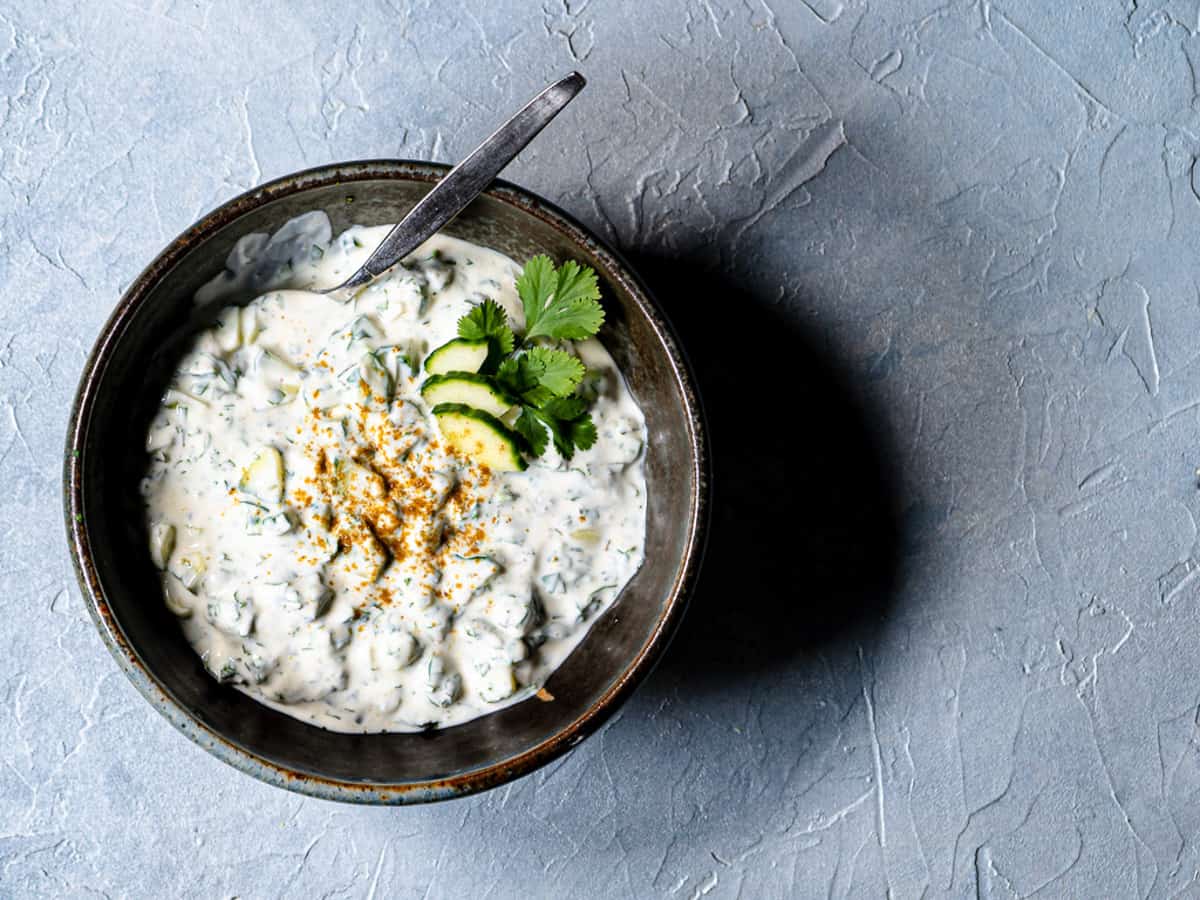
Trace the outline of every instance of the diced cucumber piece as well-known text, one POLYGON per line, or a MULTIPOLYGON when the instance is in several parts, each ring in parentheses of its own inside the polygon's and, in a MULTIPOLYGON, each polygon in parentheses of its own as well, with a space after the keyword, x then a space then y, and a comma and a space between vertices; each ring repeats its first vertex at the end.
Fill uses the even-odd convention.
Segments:
POLYGON ((375 583, 388 565, 392 557, 382 544, 368 532, 356 535, 349 550, 338 558, 340 564, 347 575, 365 584, 375 583))
POLYGON ((505 653, 510 663, 516 664, 526 660, 529 656, 529 648, 523 639, 517 638, 512 638, 507 641, 505 645, 505 653))
POLYGON ((208 403, 198 397, 194 396, 176 388, 169 388, 164 394, 162 400, 163 406, 169 409, 175 409, 186 410, 190 404, 196 404, 202 407, 207 407, 208 403))
POLYGON ((393 384, 399 385, 414 375, 412 363, 408 348, 394 345, 377 348, 373 354, 383 368, 391 377, 393 384))
POLYGON ((180 553, 174 554, 168 562, 168 571, 177 578, 190 591, 196 592, 207 569, 207 564, 203 556, 194 548, 183 548, 180 553))
POLYGON ((517 685, 511 666, 498 659, 493 659, 488 662, 486 671, 480 671, 481 681, 479 688, 480 697, 486 702, 496 703, 508 698, 515 692, 517 685))
POLYGON ((322 500, 315 500, 302 510, 305 525, 311 530, 322 535, 329 532, 332 526, 332 509, 329 503, 322 500))
POLYGON ((463 404, 500 418, 519 402, 498 386, 493 379, 475 373, 453 372, 445 375, 434 375, 425 380, 421 388, 422 397, 432 406, 450 403, 463 404))
POLYGON ((361 358, 359 365, 359 379, 366 387, 369 397, 372 401, 386 403, 391 399, 393 391, 393 378, 391 374, 374 354, 368 353, 361 358))
POLYGON ((489 343, 487 339, 473 340, 457 338, 431 351, 425 361, 425 371, 431 375, 445 374, 451 372, 473 373, 478 371, 488 357, 489 351, 489 343))
POLYGON ((437 687, 429 689, 428 698, 434 705, 444 708, 451 706, 457 700, 461 690, 462 679, 458 673, 452 673, 440 682, 437 687))
POLYGON ((205 662, 213 676, 221 683, 231 683, 238 678, 238 670, 235 661, 231 658, 225 658, 219 667, 216 666, 216 656, 210 656, 205 662))
POLYGON ((197 598, 192 592, 186 589, 178 579, 170 575, 163 575, 162 580, 165 604, 170 612, 180 618, 186 618, 192 616, 193 606, 197 598))
POLYGON ((290 385, 298 387, 300 379, 300 370, 289 362, 272 352, 263 348, 258 348, 251 359, 251 369, 264 383, 274 386, 290 385))
POLYGON ((456 672, 447 672, 443 658, 438 654, 432 654, 427 667, 427 698, 435 705, 445 708, 453 704, 460 696, 462 681, 461 676, 456 672))
POLYGON ((150 550, 153 563, 159 570, 165 570, 169 561, 175 545, 176 532, 174 526, 169 523, 159 521, 153 524, 150 530, 150 550))
POLYGON ((245 530, 248 535, 255 536, 265 535, 278 537, 288 533, 293 529, 293 523, 287 511, 283 510, 271 513, 265 512, 260 507, 251 507, 246 518, 245 530))
POLYGON ((539 580, 543 588, 549 594, 564 593, 566 589, 566 585, 562 575, 556 572, 553 572, 548 574, 541 576, 539 580))
POLYGON ((539 619, 538 608, 531 593, 521 596, 506 593, 496 595, 490 598, 490 618, 506 632, 522 635, 536 625, 539 619))
POLYGON ((290 582, 285 589, 283 597, 285 605, 302 613, 308 621, 312 621, 323 615, 328 609, 333 598, 333 592, 325 583, 317 572, 308 572, 290 582))
POLYGON ((358 503, 363 503, 366 499, 378 501, 384 500, 387 496, 386 484, 382 476, 372 468, 346 457, 335 460, 335 467, 338 473, 336 485, 339 493, 358 503))
POLYGON ((442 256, 439 251, 435 251, 426 259, 417 263, 427 280, 429 291, 433 293, 438 293, 452 282, 455 275, 454 260, 442 256))
POLYGON ((248 467, 243 470, 239 486, 240 490, 256 497, 265 502, 275 504, 282 499, 284 483, 284 466, 281 454, 274 447, 263 446, 248 467))
POLYGON ((374 322, 369 316, 363 315, 355 319, 351 324, 349 330, 352 341, 357 340, 378 340, 383 338, 383 332, 379 325, 374 322))
POLYGON ((248 345, 253 343, 262 330, 259 323, 256 309, 251 306, 241 308, 240 323, 241 339, 242 345, 248 345))
POLYGON ((242 343, 240 323, 240 309, 236 307, 230 307, 221 314, 214 330, 215 340, 220 349, 225 352, 231 352, 237 349, 242 343))
POLYGON ((334 626, 329 632, 330 638, 330 644, 335 652, 340 651, 349 645, 354 633, 350 627, 354 619, 349 618, 334 626))
POLYGON ((406 668, 415 662, 421 654, 421 645, 409 631, 393 622, 392 627, 383 629, 376 635, 373 652, 378 662, 391 668, 400 669, 406 668))
POLYGON ((433 412, 443 435, 452 448, 478 463, 496 471, 523 471, 526 467, 526 463, 521 454, 517 435, 491 414, 460 403, 444 403, 434 407, 433 412))
POLYGON ((254 684, 260 684, 270 675, 276 664, 276 660, 268 656, 264 646, 256 641, 248 640, 242 642, 243 657, 242 662, 250 682, 254 684))
POLYGON ((147 452, 152 453, 169 448, 176 438, 176 427, 160 414, 155 420, 147 437, 146 446, 147 452))
POLYGON ((255 618, 255 606, 251 591, 245 586, 231 592, 220 594, 210 598, 207 605, 207 617, 209 622, 219 630, 232 637, 246 637, 252 632, 255 618))
POLYGON ((464 625, 463 632, 466 637, 485 646, 489 649, 497 652, 502 650, 506 643, 504 635, 492 624, 485 619, 477 617, 468 620, 464 625))

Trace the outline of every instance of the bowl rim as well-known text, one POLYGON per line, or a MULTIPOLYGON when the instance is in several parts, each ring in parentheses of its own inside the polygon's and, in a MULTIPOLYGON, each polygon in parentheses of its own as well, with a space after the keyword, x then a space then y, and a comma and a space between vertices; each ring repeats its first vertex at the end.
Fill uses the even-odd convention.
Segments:
POLYGON ((440 779, 398 783, 344 780, 295 770, 255 754, 207 726, 174 697, 141 658, 120 627, 106 597, 92 553, 93 538, 83 507, 84 453, 100 386, 114 349, 158 282, 198 244, 245 214, 275 200, 317 188, 377 180, 435 183, 451 168, 443 163, 402 159, 368 159, 322 165, 289 174, 250 189, 205 214, 160 251, 126 289, 97 336, 82 371, 68 422, 63 473, 63 508, 71 558, 89 613, 109 650, 131 682, 158 712, 191 740, 236 769, 278 787, 329 800, 380 805, 400 805, 444 800, 484 791, 525 775, 563 755, 606 722, 661 659, 683 616, 700 569, 708 534, 711 481, 706 418, 690 365, 670 321, 625 258, 562 209, 534 193, 498 178, 484 194, 539 219, 600 260, 612 277, 632 297, 667 350, 672 374, 682 391, 693 482, 682 563, 657 622, 640 650, 604 693, 565 727, 521 754, 440 779))

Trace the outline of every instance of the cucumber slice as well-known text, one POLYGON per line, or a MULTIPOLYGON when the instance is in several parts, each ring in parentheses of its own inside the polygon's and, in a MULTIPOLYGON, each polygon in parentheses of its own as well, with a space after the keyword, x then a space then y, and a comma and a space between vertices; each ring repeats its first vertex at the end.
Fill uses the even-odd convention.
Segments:
POLYGON ((434 406, 449 403, 463 404, 485 412, 500 418, 519 402, 497 385, 491 378, 473 373, 454 372, 444 375, 434 375, 425 380, 420 389, 422 396, 429 405, 434 406))
POLYGON ((473 340, 458 338, 448 342, 433 350, 425 360, 425 371, 431 375, 458 372, 475 373, 481 368, 489 353, 489 343, 487 339, 473 340))
POLYGON ((460 403, 443 403, 434 407, 433 411, 443 435, 451 447, 474 461, 496 471, 523 471, 526 467, 526 463, 521 454, 517 435, 491 414, 460 403))

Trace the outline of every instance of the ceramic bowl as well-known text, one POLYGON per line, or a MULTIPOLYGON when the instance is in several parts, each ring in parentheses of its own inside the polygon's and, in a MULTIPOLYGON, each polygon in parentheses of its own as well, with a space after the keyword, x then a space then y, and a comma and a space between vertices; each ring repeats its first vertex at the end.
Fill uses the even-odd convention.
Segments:
POLYGON ((447 227, 446 232, 523 260, 537 253, 588 263, 600 276, 607 317, 601 338, 614 355, 646 417, 650 439, 647 451, 648 522, 646 562, 609 610, 595 622, 585 639, 545 686, 553 701, 531 699, 456 727, 419 733, 353 735, 325 731, 272 710, 208 676, 163 603, 148 551, 137 485, 146 462, 142 437, 186 340, 199 326, 192 299, 197 288, 221 271, 232 247, 245 233, 272 232, 290 218, 318 208, 328 213, 336 233, 353 224, 395 223, 448 169, 440 164, 405 161, 365 161, 312 169, 259 186, 205 216, 161 252, 129 287, 104 327, 84 368, 69 427, 64 478, 66 525, 79 581, 97 627, 120 666, 148 701, 191 739, 236 768, 283 788, 331 799, 366 803, 399 804, 445 799, 494 787, 542 766, 576 745, 609 718, 660 658, 681 618, 703 554, 709 473, 703 415, 688 366, 665 317, 630 266, 573 218, 527 191, 499 182, 447 227))

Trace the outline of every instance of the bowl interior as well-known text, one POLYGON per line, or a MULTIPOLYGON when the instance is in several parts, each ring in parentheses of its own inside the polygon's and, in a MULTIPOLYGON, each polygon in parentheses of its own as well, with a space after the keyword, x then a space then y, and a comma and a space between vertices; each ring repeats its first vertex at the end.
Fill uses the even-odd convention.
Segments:
POLYGON ((404 173, 354 170, 292 183, 266 200, 216 213, 171 267, 152 272, 120 312, 105 342, 79 427, 79 496, 96 579, 115 630, 168 697, 223 740, 286 772, 353 785, 386 786, 427 785, 487 769, 494 784, 526 767, 519 760, 536 748, 545 762, 547 743, 558 739, 628 678, 649 648, 666 641, 696 537, 701 490, 694 446, 697 425, 686 387, 660 323, 643 309, 638 287, 601 247, 572 239, 556 216, 509 190, 480 198, 446 231, 522 260, 536 253, 586 262, 599 272, 609 320, 601 337, 617 360, 647 418, 648 535, 645 565, 547 685, 554 701, 529 700, 461 726, 418 734, 348 735, 322 731, 260 705, 234 689, 218 685, 206 673, 162 602, 148 553, 137 485, 145 463, 143 435, 186 339, 213 315, 196 313, 192 298, 198 286, 220 272, 236 239, 250 232, 271 232, 291 217, 316 208, 326 210, 337 232, 352 224, 395 223, 428 189, 429 170, 404 173))

